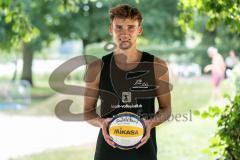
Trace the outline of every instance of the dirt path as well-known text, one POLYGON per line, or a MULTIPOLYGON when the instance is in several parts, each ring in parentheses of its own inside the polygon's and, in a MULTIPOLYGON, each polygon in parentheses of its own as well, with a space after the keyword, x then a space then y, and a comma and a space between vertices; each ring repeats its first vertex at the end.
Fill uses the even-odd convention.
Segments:
POLYGON ((65 122, 58 119, 49 117, 11 116, 0 114, 0 160, 6 160, 11 157, 14 157, 22 155, 35 153, 43 151, 47 149, 51 149, 60 147, 64 147, 74 145, 78 145, 78 146, 91 143, 95 143, 99 129, 90 125, 85 122, 65 122))

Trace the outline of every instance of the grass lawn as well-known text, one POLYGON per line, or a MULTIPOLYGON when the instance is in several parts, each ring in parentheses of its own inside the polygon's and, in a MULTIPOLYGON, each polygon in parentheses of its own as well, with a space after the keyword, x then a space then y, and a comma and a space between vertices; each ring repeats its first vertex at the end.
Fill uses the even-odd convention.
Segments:
POLYGON ((182 79, 177 82, 174 82, 173 85, 173 89, 171 94, 172 96, 172 109, 173 113, 182 113, 187 112, 190 110, 198 109, 203 107, 208 103, 210 95, 211 95, 211 85, 208 80, 204 79, 195 79, 197 80, 189 79, 182 79))
MULTIPOLYGON (((18 158, 17 159, 18 160, 93 160, 94 147, 88 145, 86 146, 82 147, 74 147, 74 146, 66 148, 62 148, 55 150, 47 151, 39 154, 35 154, 18 158)), ((11 160, 15 160, 15 159, 11 159, 11 160)))
MULTIPOLYGON (((55 93, 49 86, 43 85, 45 86, 35 86, 31 88, 31 104, 23 108, 18 110, 14 109, 11 109, 1 110, 2 113, 14 115, 48 115, 53 111, 48 111, 46 109, 44 104, 48 103, 50 99, 52 99, 51 97, 55 95, 55 93), (36 107, 40 105, 41 107, 36 107), (47 112, 47 114, 45 113, 47 112)), ((51 102, 48 104, 52 104, 51 102)))
MULTIPOLYGON (((209 140, 213 135, 216 127, 214 119, 208 119, 204 120, 199 117, 192 116, 192 118, 185 122, 176 120, 169 121, 157 127, 157 132, 158 154, 159 160, 212 160, 208 155, 202 153, 202 150, 208 147, 209 140)), ((204 80, 179 80, 178 82, 174 82, 172 94, 172 103, 173 115, 180 114, 186 114, 190 117, 190 110, 203 109, 207 107, 211 93, 211 86, 208 80, 204 79, 204 80)), ((55 160, 73 160, 77 159, 84 160, 92 160, 94 152, 95 146, 91 145, 87 147, 85 146, 75 146, 50 150, 40 153, 25 156, 14 159, 15 160, 38 160, 42 159, 55 160)), ((51 109, 46 109, 49 111, 45 113, 39 111, 44 110, 43 106, 47 108, 53 105, 54 101, 62 99, 61 95, 56 95, 44 101, 41 108, 38 103, 33 110, 37 109, 41 114, 50 114, 51 109)), ((80 99, 79 103, 82 103, 80 99)))
POLYGON ((211 158, 207 154, 203 154, 202 150, 208 147, 208 145, 209 139, 213 136, 216 126, 213 120, 203 120, 198 117, 193 117, 193 121, 191 122, 176 122, 167 123, 159 127, 157 131, 158 151, 158 158, 161 160, 211 160, 211 158))
MULTIPOLYGON (((157 129, 158 155, 159 160, 212 160, 208 155, 202 153, 203 148, 207 148, 209 139, 213 134, 215 126, 214 122, 210 120, 202 120, 198 118, 194 117, 192 122, 173 122, 167 123, 163 125, 157 129)), ((24 156, 12 160, 41 160, 45 159, 52 160, 77 160, 75 159, 84 160, 93 160, 95 145, 87 146, 74 146, 52 150, 46 151, 41 153, 30 155, 24 156)))

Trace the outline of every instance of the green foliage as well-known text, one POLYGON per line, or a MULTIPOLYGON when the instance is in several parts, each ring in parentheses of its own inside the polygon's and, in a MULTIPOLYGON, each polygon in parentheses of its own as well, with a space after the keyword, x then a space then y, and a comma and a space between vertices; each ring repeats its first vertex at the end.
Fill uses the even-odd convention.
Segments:
POLYGON ((76 3, 77 9, 75 12, 68 12, 64 11, 60 6, 59 10, 61 13, 58 18, 58 23, 53 23, 51 27, 53 32, 55 33, 64 40, 75 39, 82 39, 85 45, 96 42, 100 42, 109 38, 108 29, 109 22, 108 19, 108 3, 103 1, 80 1, 76 3))
POLYGON ((150 0, 152 1, 146 0, 141 0, 138 6, 143 13, 144 18, 143 23, 144 33, 143 31, 143 36, 152 41, 159 42, 162 44, 167 44, 171 43, 175 41, 183 42, 184 38, 184 34, 178 24, 177 20, 179 15, 179 11, 176 9, 178 1, 179 0, 150 0))
POLYGON ((233 100, 230 104, 228 104, 223 108, 216 106, 212 106, 208 108, 208 111, 205 111, 200 114, 199 111, 192 112, 196 115, 201 115, 202 118, 214 118, 218 116, 219 117, 217 123, 218 128, 216 132, 214 137, 211 139, 209 148, 204 150, 204 152, 213 156, 213 157, 217 157, 221 160, 235 160, 239 158, 240 156, 240 124, 240 93, 237 93, 233 100))
POLYGON ((178 7, 182 12, 179 17, 179 23, 182 28, 185 32, 187 28, 193 28, 195 18, 200 15, 203 15, 208 17, 208 19, 206 23, 206 26, 211 32, 221 24, 225 25, 228 29, 230 32, 240 34, 240 1, 238 0, 207 0, 180 0, 178 7))
MULTIPOLYGON (((184 31, 195 31, 200 38, 201 36, 199 46, 206 46, 205 50, 210 46, 214 46, 219 49, 219 53, 226 57, 230 49, 235 49, 238 53, 240 46, 239 39, 240 23, 239 5, 240 1, 232 0, 233 1, 225 0, 216 1, 206 0, 180 0, 178 4, 178 8, 181 13, 179 16, 178 23, 184 31), (232 17, 232 12, 227 11, 234 7, 234 6, 238 6, 238 10, 236 7, 234 10, 234 18, 230 21, 232 22, 226 23, 229 16, 232 17), (222 13, 218 10, 215 9, 220 6, 222 6, 223 11, 226 17, 222 16, 222 13)), ((194 54, 200 58, 203 63, 200 64, 207 64, 204 59, 209 59, 205 55, 199 56, 199 54, 194 54)), ((191 35, 191 39, 195 39, 197 35, 191 35)))
POLYGON ((14 43, 16 47, 22 44, 18 43, 21 41, 26 42, 28 42, 37 37, 39 33, 39 31, 36 26, 35 26, 30 22, 29 17, 25 14, 23 5, 20 1, 6 0, 0 0, 0 27, 1 25, 0 32, 0 37, 4 37, 0 39, 0 48, 10 50, 10 49, 14 43))
MULTIPOLYGON (((4 42, 8 43, 10 47, 11 45, 10 41, 20 44, 21 41, 34 43, 34 45, 38 51, 41 47, 42 43, 46 46, 49 42, 54 39, 54 35, 59 37, 64 40, 75 39, 83 39, 86 44, 108 40, 111 38, 108 34, 108 27, 109 23, 108 12, 109 8, 118 4, 126 3, 126 1, 121 0, 115 1, 97 0, 66 0, 56 1, 52 0, 48 1, 38 1, 24 0, 20 1, 6 0, 0 0, 0 18, 4 20, 0 24, 1 28, 0 35, 5 38, 4 42), (37 40, 34 39, 38 36, 37 40)), ((162 0, 155 0, 151 1, 143 0, 139 1, 135 0, 127 1, 127 3, 137 7, 143 12, 144 18, 144 32, 143 37, 156 41, 164 43, 170 43, 176 40, 182 41, 184 37, 183 33, 177 24, 177 18, 180 13, 176 10, 177 0, 172 0, 168 1, 162 0)), ((0 42, 4 48, 6 45, 0 42)))
POLYGON ((217 123, 219 128, 217 132, 215 137, 216 141, 212 142, 210 147, 214 149, 215 149, 216 154, 218 154, 226 159, 233 160, 238 159, 240 156, 240 149, 239 151, 240 145, 240 98, 240 94, 237 94, 234 99, 231 105, 227 105, 224 110, 220 118, 217 123))
POLYGON ((240 93, 240 64, 238 64, 234 67, 233 71, 233 75, 232 73, 231 79, 233 82, 235 86, 235 91, 236 93, 240 93))
POLYGON ((195 115, 199 116, 199 115, 203 118, 218 118, 217 123, 218 128, 216 132, 214 137, 211 138, 210 144, 209 148, 205 149, 204 152, 214 157, 218 157, 219 159, 220 160, 237 160, 240 156, 240 149, 239 151, 240 145, 240 100, 240 82, 239 84, 240 78, 240 68, 239 70, 240 65, 238 65, 234 67, 234 68, 232 76, 230 77, 232 81, 235 85, 235 93, 236 93, 233 99, 234 100, 232 100, 230 95, 226 94, 224 96, 230 103, 226 104, 226 106, 222 107, 216 106, 212 106, 208 107, 208 110, 201 113, 197 110, 193 112, 195 115))

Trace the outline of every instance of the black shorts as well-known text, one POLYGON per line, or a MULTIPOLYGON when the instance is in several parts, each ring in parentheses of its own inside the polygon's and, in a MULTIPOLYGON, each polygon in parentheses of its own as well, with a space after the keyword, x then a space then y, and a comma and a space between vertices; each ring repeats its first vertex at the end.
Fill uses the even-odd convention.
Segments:
MULTIPOLYGON (((107 144, 102 134, 102 132, 100 129, 99 133, 96 148, 94 159, 95 160, 157 160, 157 150, 155 138, 154 138, 151 136, 147 142, 147 143, 137 149, 124 150, 116 148, 114 148, 107 144)), ((151 133, 153 131, 152 129, 151 133)))

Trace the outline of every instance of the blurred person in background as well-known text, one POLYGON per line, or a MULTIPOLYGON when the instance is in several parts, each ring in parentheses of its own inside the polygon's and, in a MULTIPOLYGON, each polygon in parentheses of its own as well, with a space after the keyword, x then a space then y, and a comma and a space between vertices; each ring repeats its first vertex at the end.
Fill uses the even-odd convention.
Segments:
POLYGON ((229 78, 231 76, 232 70, 234 67, 238 62, 238 58, 237 58, 235 50, 230 50, 228 58, 227 56, 225 60, 226 65, 225 76, 225 78, 229 78))
POLYGON ((207 51, 209 58, 213 59, 212 60, 212 63, 206 66, 205 65, 204 72, 207 72, 211 71, 212 77, 212 84, 213 88, 212 97, 211 99, 215 100, 220 98, 221 97, 220 92, 220 85, 222 81, 223 79, 224 81, 225 69, 225 64, 224 59, 222 55, 218 53, 218 50, 214 47, 209 47, 207 51))

